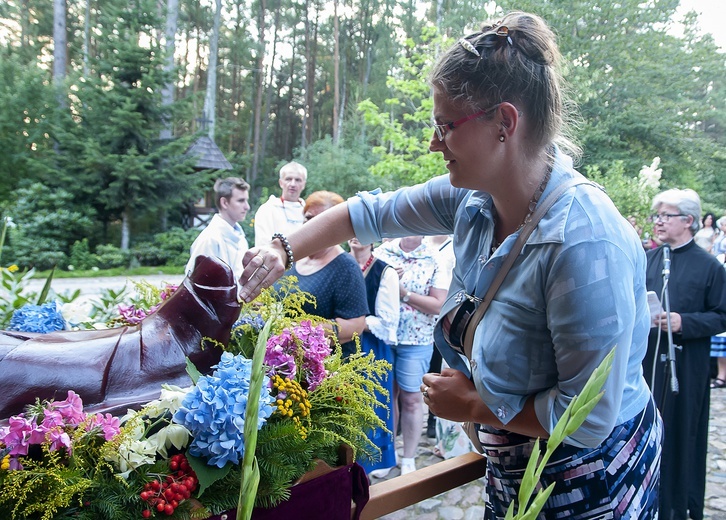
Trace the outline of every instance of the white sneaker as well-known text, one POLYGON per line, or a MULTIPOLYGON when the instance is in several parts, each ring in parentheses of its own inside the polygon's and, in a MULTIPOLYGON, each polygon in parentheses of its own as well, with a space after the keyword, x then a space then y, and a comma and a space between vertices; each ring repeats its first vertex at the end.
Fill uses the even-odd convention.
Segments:
POLYGON ((416 471, 415 459, 411 458, 401 457, 401 475, 403 475, 416 471))
POLYGON ((372 477, 380 479, 386 477, 390 472, 393 468, 394 467, 390 467, 388 468, 381 468, 374 470, 370 471, 369 474, 372 477))

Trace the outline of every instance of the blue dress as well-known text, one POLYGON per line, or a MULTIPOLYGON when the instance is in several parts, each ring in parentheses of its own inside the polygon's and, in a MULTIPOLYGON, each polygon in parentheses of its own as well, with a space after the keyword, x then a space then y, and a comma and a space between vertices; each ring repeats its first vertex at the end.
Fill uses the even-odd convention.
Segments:
MULTIPOLYGON (((380 429, 369 432, 368 437, 381 451, 381 460, 375 463, 368 461, 358 461, 368 474, 375 469, 389 468, 396 465, 395 452, 395 442, 393 433, 388 433, 380 429)), ((385 262, 377 259, 371 265, 365 277, 366 292, 369 307, 374 313, 376 299, 380 286, 381 278, 385 269, 389 267, 385 262)), ((377 359, 382 359, 392 363, 393 357, 390 346, 370 332, 366 331, 361 335, 361 348, 364 355, 372 351, 377 359)), ((381 407, 377 408, 376 412, 379 418, 383 421, 390 432, 394 432, 394 425, 392 409, 390 399, 393 394, 393 376, 390 372, 387 379, 381 382, 383 387, 388 391, 388 397, 384 396, 377 392, 376 397, 378 401, 388 404, 389 409, 381 407)))

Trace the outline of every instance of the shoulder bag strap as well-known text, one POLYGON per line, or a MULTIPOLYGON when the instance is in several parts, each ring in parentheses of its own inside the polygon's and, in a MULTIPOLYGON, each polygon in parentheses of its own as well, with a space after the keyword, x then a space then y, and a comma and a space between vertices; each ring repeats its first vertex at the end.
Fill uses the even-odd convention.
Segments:
POLYGON ((541 219, 563 193, 571 187, 581 184, 590 184, 599 188, 598 185, 582 177, 575 177, 560 185, 543 200, 537 206, 529 222, 524 225, 511 250, 506 257, 500 269, 481 302, 469 322, 465 331, 463 347, 467 359, 471 361, 474 335, 477 327, 487 309, 527 240, 541 219))

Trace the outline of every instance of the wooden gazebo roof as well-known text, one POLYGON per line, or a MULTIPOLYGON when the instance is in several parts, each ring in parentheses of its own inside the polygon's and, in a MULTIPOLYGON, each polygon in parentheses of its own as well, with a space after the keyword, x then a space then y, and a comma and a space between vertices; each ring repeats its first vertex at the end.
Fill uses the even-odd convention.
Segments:
POLYGON ((211 169, 216 170, 229 170, 233 169, 231 163, 226 159, 224 155, 211 138, 207 135, 202 135, 196 140, 188 150, 185 155, 191 157, 196 157, 196 161, 193 167, 197 170, 211 169))

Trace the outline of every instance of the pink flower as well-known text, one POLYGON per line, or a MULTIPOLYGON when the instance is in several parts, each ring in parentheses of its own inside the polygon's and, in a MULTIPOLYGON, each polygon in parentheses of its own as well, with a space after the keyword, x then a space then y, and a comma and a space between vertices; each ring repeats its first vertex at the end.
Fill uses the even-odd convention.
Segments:
POLYGON ((166 300, 169 296, 170 296, 177 290, 179 286, 174 284, 167 284, 164 289, 160 294, 162 301, 166 300))
POLYGON ((37 425, 37 418, 32 418, 28 424, 28 428, 26 432, 26 438, 28 444, 42 444, 46 439, 46 435, 49 430, 48 428, 42 425, 37 425))
POLYGON ((44 411, 43 418, 41 424, 42 427, 49 429, 56 427, 63 427, 66 425, 63 416, 60 411, 52 409, 44 411))
POLYGON ((297 368, 294 356, 288 352, 284 345, 271 344, 272 337, 268 342, 264 362, 270 369, 268 375, 278 374, 282 377, 294 378, 297 368))
POLYGON ((305 321, 291 330, 286 327, 280 335, 269 337, 266 348, 265 363, 269 368, 268 375, 278 374, 284 377, 295 378, 297 371, 301 370, 301 375, 309 391, 315 390, 327 375, 324 365, 324 361, 331 353, 329 341, 325 335, 325 330, 322 325, 312 326, 311 321, 305 321))
POLYGON ((56 451, 63 447, 67 448, 69 456, 72 450, 71 439, 68 433, 62 428, 56 427, 46 431, 46 441, 50 443, 49 451, 56 451))
POLYGON ((119 304, 118 307, 119 313, 122 319, 127 323, 133 325, 140 323, 148 314, 142 309, 138 309, 133 305, 129 305, 119 304))
POLYGON ((112 440, 120 431, 120 420, 108 413, 104 414, 98 413, 89 417, 87 428, 89 431, 95 428, 100 428, 106 441, 112 440))
POLYGON ((49 409, 58 411, 66 422, 70 425, 76 426, 86 419, 86 415, 83 411, 83 406, 82 399, 74 391, 68 391, 68 395, 65 401, 56 401, 49 404, 49 409))
POLYGON ((4 444, 9 450, 10 456, 27 455, 30 443, 31 432, 37 429, 37 425, 21 416, 13 416, 8 421, 8 426, 0 428, 0 442, 4 444))

